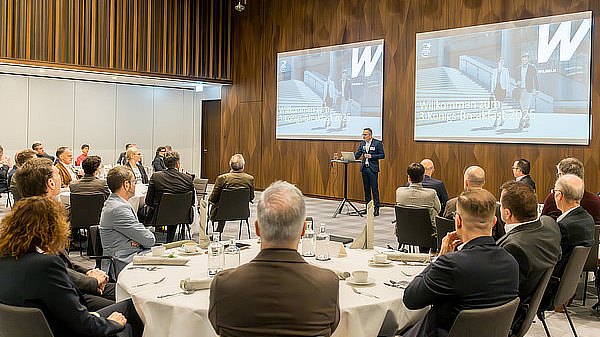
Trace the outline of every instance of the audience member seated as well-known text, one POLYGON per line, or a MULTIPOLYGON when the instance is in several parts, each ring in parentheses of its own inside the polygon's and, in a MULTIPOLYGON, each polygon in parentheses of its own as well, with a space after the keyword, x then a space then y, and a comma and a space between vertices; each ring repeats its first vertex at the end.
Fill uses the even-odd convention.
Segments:
POLYGON ((88 155, 90 146, 87 144, 83 144, 81 147, 82 154, 77 157, 76 160, 75 165, 77 166, 81 166, 84 159, 86 159, 88 155))
MULTIPOLYGON (((100 232, 103 250, 104 255, 115 257, 115 268, 117 275, 126 265, 132 261, 133 256, 149 248, 155 244, 155 239, 154 234, 139 222, 135 211, 128 201, 132 197, 135 195, 135 179, 131 170, 124 166, 116 166, 109 171, 107 177, 107 181, 111 194, 105 202, 101 215, 100 222, 100 232)), ((103 270, 108 271, 109 265, 107 261, 103 261, 103 270)))
POLYGON ((458 314, 461 310, 476 309, 498 306, 507 303, 518 296, 519 276, 518 264, 513 257, 497 245, 492 236, 492 228, 495 221, 496 201, 493 195, 485 190, 476 190, 466 191, 458 197, 455 221, 456 231, 448 233, 443 239, 439 257, 409 284, 404 293, 403 301, 407 308, 413 310, 433 305, 426 316, 402 336, 446 336, 458 314))
POLYGON ((321 268, 308 264, 297 251, 299 241, 305 231, 305 205, 302 193, 294 186, 286 182, 278 181, 270 185, 260 196, 257 207, 256 233, 261 239, 261 251, 251 262, 234 269, 228 269, 219 273, 212 281, 209 296, 209 318, 217 334, 225 337, 280 336, 330 336, 335 330, 340 320, 340 312, 338 304, 339 290, 339 280, 331 270, 321 268))
MULTIPOLYGON (((571 158, 566 158, 560 161, 557 166, 557 178, 565 174, 573 174, 584 180, 584 166, 582 162, 576 158, 570 157, 571 158)), ((594 219, 596 225, 600 225, 600 197, 597 195, 584 190, 583 198, 580 200, 580 204, 594 219)), ((557 208, 554 196, 552 192, 550 192, 545 199, 543 208, 542 215, 547 215, 555 219, 557 219, 561 214, 561 210, 557 208)))
POLYGON ((14 306, 39 308, 43 313, 55 337, 82 336, 141 336, 143 326, 130 300, 114 304, 98 311, 98 316, 89 312, 81 301, 78 291, 68 275, 62 259, 56 255, 62 252, 68 243, 68 235, 69 229, 63 207, 55 200, 41 195, 22 199, 2 221, 0 225, 0 281, 0 302, 14 306), (129 318, 130 325, 126 326, 129 318))
POLYGON ((447 191, 444 184, 441 180, 436 179, 432 177, 435 170, 434 164, 431 159, 424 159, 419 163, 424 166, 425 172, 424 177, 422 183, 423 187, 430 188, 435 190, 441 205, 441 209, 439 214, 443 214, 448 200, 449 199, 447 191))
MULTIPOLYGON (((83 304, 91 311, 95 311, 114 303, 115 298, 114 283, 110 283, 107 274, 98 269, 88 268, 71 260, 66 251, 62 251, 57 253, 66 265, 68 274, 71 280, 80 292, 83 293, 83 304)), ((60 176, 57 168, 53 166, 51 160, 44 158, 35 158, 24 163, 14 176, 14 181, 19 185, 19 193, 23 198, 35 196, 45 196, 54 199, 60 192, 60 176)))
MULTIPOLYGON (((209 202, 211 203, 210 218, 214 218, 216 215, 218 210, 221 193, 223 189, 237 189, 246 188, 250 190, 250 201, 254 200, 254 177, 243 172, 245 167, 245 160, 241 154, 234 154, 229 160, 230 172, 220 175, 217 179, 211 194, 209 197, 209 202)), ((222 232, 226 222, 220 221, 218 224, 217 231, 222 232)))
POLYGON ((77 181, 77 175, 74 170, 72 166, 72 160, 73 156, 72 151, 69 147, 62 146, 57 149, 56 154, 58 161, 56 165, 59 171, 60 177, 61 175, 62 184, 61 188, 65 188, 68 187, 71 181, 77 181))
MULTIPOLYGON (((482 167, 476 166, 470 166, 465 170, 463 178, 463 185, 464 191, 468 191, 481 190, 485 183, 485 172, 482 167)), ((443 216, 446 218, 453 218, 456 210, 456 204, 458 197, 456 197, 449 200, 446 205, 443 216)))
POLYGON ((164 157, 167 152, 165 147, 162 146, 157 148, 155 156, 152 163, 153 168, 154 172, 157 172, 166 170, 167 168, 164 163, 164 157))
POLYGON ((8 172, 10 171, 10 167, 9 166, 4 164, 0 164, 0 192, 7 192, 8 190, 9 183, 8 178, 8 172))
POLYGON ((103 168, 101 158, 98 156, 90 156, 85 158, 81 164, 84 172, 84 176, 81 179, 71 182, 69 186, 71 193, 87 195, 96 194, 103 194, 107 198, 110 193, 106 180, 98 178, 98 174, 103 168))
POLYGON ((124 165, 127 163, 126 152, 130 147, 137 147, 137 144, 133 143, 129 143, 125 145, 125 151, 120 153, 116 163, 118 165, 124 165))
POLYGON ((56 158, 46 153, 44 147, 42 143, 38 141, 37 141, 32 144, 32 148, 36 153, 36 157, 41 158, 45 158, 49 159, 53 161, 53 164, 56 160, 56 158))
MULTIPOLYGON (((146 215, 146 223, 154 224, 159 204, 164 193, 172 193, 179 194, 194 191, 193 178, 190 174, 179 172, 180 166, 180 157, 179 153, 174 151, 166 154, 164 160, 164 164, 167 169, 163 171, 158 171, 153 174, 150 179, 145 200, 147 206, 146 215)), ((167 226, 167 242, 173 242, 176 230, 176 226, 167 226)))
POLYGON ((2 146, 0 144, 0 165, 5 165, 9 167, 10 168, 14 167, 13 166, 12 158, 4 153, 4 150, 2 146))
POLYGON ((141 151, 136 147, 131 146, 126 153, 127 162, 125 165, 131 170, 134 175, 135 179, 135 184, 148 184, 148 177, 146 171, 141 163, 142 155, 141 151))
POLYGON ((547 216, 538 217, 536 196, 530 186, 514 181, 508 181, 501 186, 501 216, 505 223, 506 234, 496 242, 513 255, 519 264, 519 295, 521 302, 513 323, 512 331, 517 331, 523 322, 527 307, 535 290, 545 271, 555 266, 561 254, 560 241, 560 232, 554 220, 547 216))
POLYGON ((18 182, 14 178, 15 172, 19 169, 28 161, 36 157, 35 152, 29 149, 27 149, 18 152, 15 156, 15 166, 8 174, 8 180, 10 183, 10 190, 16 203, 20 198, 20 193, 18 187, 18 182))
POLYGON ((528 160, 521 158, 513 163, 512 170, 514 178, 515 176, 515 181, 522 183, 528 186, 535 192, 536 188, 536 184, 529 174, 530 174, 530 163, 528 160))
POLYGON ((409 187, 398 187, 396 191, 396 204, 401 206, 424 207, 429 209, 431 224, 435 231, 435 218, 441 209, 441 205, 435 190, 430 188, 424 188, 422 183, 424 176, 425 170, 422 164, 418 163, 413 163, 408 166, 407 171, 409 183, 409 187))
MULTIPOLYGON (((550 310, 555 309, 549 307, 558 287, 560 279, 573 250, 577 246, 591 247, 594 243, 595 225, 594 219, 584 208, 580 206, 580 201, 583 197, 584 193, 584 181, 579 177, 572 174, 563 174, 558 179, 555 184, 553 191, 555 203, 562 213, 557 220, 561 235, 560 247, 563 254, 557 263, 553 272, 553 276, 546 289, 541 307, 550 310)), ((556 303, 556 307, 562 305, 562 303, 556 303)))

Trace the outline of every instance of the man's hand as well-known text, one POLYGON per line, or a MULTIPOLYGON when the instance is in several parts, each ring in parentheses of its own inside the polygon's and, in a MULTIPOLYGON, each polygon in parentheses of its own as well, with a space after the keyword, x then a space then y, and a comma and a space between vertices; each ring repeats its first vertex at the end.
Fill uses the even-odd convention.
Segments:
POLYGON ((109 278, 107 274, 103 271, 95 268, 96 269, 89 270, 86 274, 86 276, 92 277, 96 279, 98 283, 98 288, 97 290, 100 295, 103 293, 105 287, 109 280, 109 278))
POLYGON ((138 242, 132 241, 131 244, 132 247, 140 247, 140 244, 138 242))
POLYGON ((364 156, 365 158, 369 158, 370 159, 372 157, 371 154, 365 154, 364 156))
POLYGON ((449 252, 453 252, 455 248, 462 243, 460 239, 458 237, 455 230, 453 232, 446 233, 448 234, 442 239, 441 249, 439 255, 440 256, 441 256, 449 252))
POLYGON ((109 320, 110 320, 114 321, 123 326, 124 325, 127 323, 127 319, 121 313, 117 312, 114 312, 106 318, 109 320))

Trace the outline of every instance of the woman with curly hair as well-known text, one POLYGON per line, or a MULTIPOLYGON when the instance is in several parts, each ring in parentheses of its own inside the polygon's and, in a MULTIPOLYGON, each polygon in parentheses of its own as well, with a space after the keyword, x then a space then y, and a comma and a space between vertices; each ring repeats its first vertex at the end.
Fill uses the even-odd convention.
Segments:
MULTIPOLYGON (((96 314, 88 312, 81 302, 80 294, 68 276, 65 265, 57 255, 68 245, 69 228, 66 219, 65 210, 59 202, 47 197, 35 196, 20 200, 0 224, 0 285, 0 302, 15 306, 39 308, 43 313, 55 337, 68 336, 133 336, 137 327, 127 324, 127 318, 113 309, 120 310, 127 313, 127 303, 123 302, 104 308, 96 314)), ((132 317, 134 321, 140 317, 132 317)))

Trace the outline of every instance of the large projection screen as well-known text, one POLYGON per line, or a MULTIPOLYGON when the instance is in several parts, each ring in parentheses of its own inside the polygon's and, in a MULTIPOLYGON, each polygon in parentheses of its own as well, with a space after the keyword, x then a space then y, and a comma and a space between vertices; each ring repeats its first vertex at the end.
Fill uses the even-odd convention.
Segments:
POLYGON ((416 78, 414 139, 418 141, 441 141, 588 145, 591 137, 590 132, 591 105, 590 96, 592 11, 578 13, 423 33, 418 33, 416 41, 416 78))
POLYGON ((360 140, 363 128, 372 128, 374 137, 381 138, 382 134, 383 53, 383 40, 363 42, 279 53, 277 55, 277 94, 276 139, 353 140, 360 140))

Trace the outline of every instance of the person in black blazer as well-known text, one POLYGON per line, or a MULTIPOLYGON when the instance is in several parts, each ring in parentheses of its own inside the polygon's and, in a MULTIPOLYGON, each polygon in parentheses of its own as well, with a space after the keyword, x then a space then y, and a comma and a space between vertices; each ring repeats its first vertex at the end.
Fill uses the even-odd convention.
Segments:
POLYGON ((519 182, 528 186, 535 192, 536 188, 536 184, 529 174, 530 174, 530 168, 531 166, 529 161, 525 159, 521 158, 513 163, 512 169, 515 180, 519 182))
POLYGON ((365 195, 365 203, 368 204, 373 198, 374 204, 374 215, 378 217, 379 213, 380 203, 378 186, 379 160, 385 158, 385 156, 382 142, 372 137, 372 129, 368 128, 365 128, 362 134, 363 138, 355 154, 355 159, 358 159, 362 156, 360 169, 362 176, 365 195))
POLYGON ((532 189, 526 185, 513 181, 508 181, 501 186, 501 205, 500 210, 502 219, 505 223, 505 235, 498 240, 497 244, 513 255, 519 264, 519 294, 521 302, 513 323, 513 331, 517 331, 520 327, 524 318, 527 307, 536 288, 544 273, 550 268, 554 268, 561 255, 560 240, 560 232, 554 220, 547 216, 541 216, 538 220, 537 199, 532 189))
MULTIPOLYGON (((155 172, 150 179, 146 196, 145 201, 147 207, 146 212, 146 222, 154 224, 159 204, 162 196, 165 192, 170 193, 185 193, 190 191, 194 191, 193 180, 193 176, 185 173, 179 172, 180 164, 180 156, 178 152, 174 151, 165 155, 164 160, 164 164, 168 168, 164 171, 155 172)), ((176 226, 167 226, 167 242, 173 242, 175 233, 176 226)))
POLYGON ((21 199, 3 220, 0 226, 0 277, 0 302, 13 306, 34 307, 42 311, 55 337, 86 336, 141 336, 143 326, 135 311, 131 300, 115 304, 98 311, 99 316, 91 314, 82 303, 81 294, 70 280, 63 262, 57 255, 68 243, 68 233, 69 229, 63 206, 57 201, 42 195, 21 199), (128 319, 131 324, 126 326, 128 319))
POLYGON ((435 190, 439 200, 441 204, 441 209, 439 213, 440 215, 444 214, 446 205, 449 198, 447 191, 444 184, 441 180, 436 179, 432 177, 433 173, 435 169, 433 161, 430 159, 424 159, 420 162, 425 169, 425 174, 423 179, 422 184, 424 188, 430 188, 435 190))
POLYGON ((490 192, 482 189, 464 192, 458 197, 455 221, 456 231, 449 233, 444 237, 439 257, 409 284, 404 293, 403 301, 408 309, 414 310, 433 305, 424 318, 402 335, 405 337, 421 336, 436 337, 447 336, 460 310, 492 307, 504 304, 518 297, 518 264, 514 258, 495 243, 491 235, 496 207, 496 200, 490 192))
POLYGON ((155 156, 153 161, 152 164, 154 172, 157 172, 166 170, 167 168, 164 163, 164 157, 167 152, 166 148, 163 146, 161 146, 157 148, 155 156))
POLYGON ((135 179, 136 184, 142 183, 144 184, 148 184, 148 176, 142 164, 141 165, 142 154, 140 150, 136 147, 131 146, 126 152, 127 162, 125 165, 134 173, 135 179))

